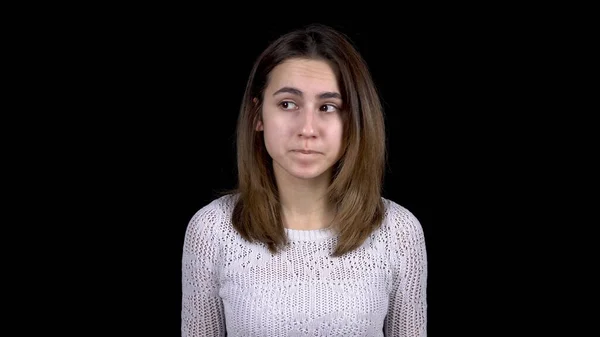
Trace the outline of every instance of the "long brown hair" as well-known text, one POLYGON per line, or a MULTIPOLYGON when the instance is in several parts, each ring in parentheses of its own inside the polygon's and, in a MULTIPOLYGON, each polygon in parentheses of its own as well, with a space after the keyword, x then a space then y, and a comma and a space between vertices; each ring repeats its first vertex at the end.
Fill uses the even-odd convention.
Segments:
POLYGON ((264 92, 268 84, 269 76, 274 67, 290 58, 304 58, 325 60, 331 64, 336 72, 344 104, 343 118, 344 136, 341 159, 336 163, 327 195, 330 203, 337 206, 337 214, 331 226, 339 233, 338 244, 332 256, 340 256, 359 247, 372 232, 379 227, 383 219, 384 209, 381 194, 386 158, 384 116, 378 92, 365 62, 350 39, 341 32, 321 24, 312 24, 283 35, 271 43, 256 60, 248 79, 237 123, 237 159, 238 185, 235 191, 239 194, 232 216, 232 224, 242 237, 251 242, 257 240, 267 245, 270 252, 275 253, 288 242, 281 218, 281 207, 272 166, 272 160, 267 152, 261 132, 256 131, 255 127, 260 117, 264 92))

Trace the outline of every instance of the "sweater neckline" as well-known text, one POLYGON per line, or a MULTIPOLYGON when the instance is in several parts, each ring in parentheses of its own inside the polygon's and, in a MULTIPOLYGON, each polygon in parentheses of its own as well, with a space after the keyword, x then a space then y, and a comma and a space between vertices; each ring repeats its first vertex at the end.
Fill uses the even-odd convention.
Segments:
POLYGON ((284 228, 287 234, 289 240, 294 241, 314 241, 331 238, 335 236, 335 231, 331 226, 326 228, 320 229, 308 230, 304 230, 284 228))

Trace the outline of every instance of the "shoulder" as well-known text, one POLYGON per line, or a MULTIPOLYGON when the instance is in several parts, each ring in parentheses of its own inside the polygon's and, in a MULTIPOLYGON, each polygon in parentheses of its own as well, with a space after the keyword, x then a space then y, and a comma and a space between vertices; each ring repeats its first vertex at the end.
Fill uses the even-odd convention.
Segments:
POLYGON ((407 236, 415 238, 422 239, 423 235, 423 230, 419 219, 408 209, 392 200, 386 198, 382 198, 385 210, 383 224, 384 230, 401 237, 405 237, 407 236))
POLYGON ((231 215, 235 206, 237 195, 231 194, 227 194, 213 200, 195 212, 188 224, 186 232, 186 237, 193 237, 213 235, 219 232, 231 221, 231 215))

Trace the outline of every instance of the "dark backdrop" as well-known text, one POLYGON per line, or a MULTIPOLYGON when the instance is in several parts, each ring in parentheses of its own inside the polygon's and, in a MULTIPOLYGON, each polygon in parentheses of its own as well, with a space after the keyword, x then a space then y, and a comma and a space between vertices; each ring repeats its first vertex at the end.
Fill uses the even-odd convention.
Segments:
POLYGON ((147 331, 163 336, 179 336, 181 289, 181 251, 186 225, 195 212, 215 197, 217 191, 235 187, 234 127, 247 76, 258 53, 273 39, 290 29, 314 21, 332 25, 350 36, 368 63, 383 100, 388 131, 389 161, 383 195, 410 209, 420 220, 425 232, 429 263, 428 291, 430 336, 489 334, 487 329, 506 330, 523 320, 522 306, 498 316, 498 308, 514 279, 505 277, 518 266, 506 263, 507 246, 500 238, 516 217, 503 211, 514 203, 498 194, 512 183, 508 176, 521 168, 506 156, 527 157, 511 145, 531 126, 517 103, 525 96, 529 73, 520 71, 531 62, 526 33, 514 31, 513 24, 487 14, 475 18, 458 11, 448 17, 438 11, 403 14, 401 18, 339 19, 318 16, 315 20, 304 20, 282 13, 268 20, 249 17, 243 20, 222 17, 212 24, 203 16, 161 14, 156 8, 149 16, 142 12, 121 19, 107 18, 83 34, 85 48, 78 51, 83 63, 79 76, 87 79, 76 92, 87 109, 69 145, 82 148, 79 164, 83 190, 93 197, 79 201, 83 217, 99 222, 88 237, 100 245, 87 253, 94 258, 89 276, 100 285, 93 290, 95 303, 108 305, 99 316, 98 329, 119 322, 119 329, 139 333, 147 331))

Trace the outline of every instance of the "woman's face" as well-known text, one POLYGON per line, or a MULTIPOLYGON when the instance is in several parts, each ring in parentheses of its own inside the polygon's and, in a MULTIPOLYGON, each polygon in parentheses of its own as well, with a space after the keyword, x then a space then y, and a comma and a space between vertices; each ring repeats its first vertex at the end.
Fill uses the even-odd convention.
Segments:
POLYGON ((278 178, 329 181, 333 165, 340 159, 342 146, 343 124, 341 116, 342 100, 336 76, 331 66, 326 61, 303 59, 290 59, 280 64, 272 70, 263 98, 262 117, 255 128, 259 131, 263 131, 266 148, 273 161, 274 172, 278 178))

